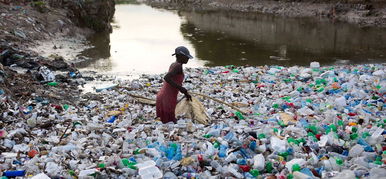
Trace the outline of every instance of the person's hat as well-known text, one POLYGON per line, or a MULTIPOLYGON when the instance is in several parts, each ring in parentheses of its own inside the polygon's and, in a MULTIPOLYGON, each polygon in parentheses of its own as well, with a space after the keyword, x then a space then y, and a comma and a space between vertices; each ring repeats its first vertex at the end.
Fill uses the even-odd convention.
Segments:
POLYGON ((171 55, 173 55, 173 56, 177 54, 179 54, 184 55, 190 59, 194 58, 192 57, 194 56, 191 56, 189 51, 186 47, 182 46, 180 46, 175 49, 175 53, 171 55))

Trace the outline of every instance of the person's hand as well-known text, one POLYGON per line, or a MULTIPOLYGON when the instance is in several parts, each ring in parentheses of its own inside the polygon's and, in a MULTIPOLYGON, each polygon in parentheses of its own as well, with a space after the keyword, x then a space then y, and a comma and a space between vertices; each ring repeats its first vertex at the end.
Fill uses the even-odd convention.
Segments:
POLYGON ((186 97, 188 101, 192 101, 192 99, 191 95, 187 92, 185 93, 185 97, 186 97))
POLYGON ((186 89, 187 88, 183 88, 183 86, 180 91, 182 92, 180 93, 183 93, 187 99, 187 100, 191 101, 191 96, 186 89))
POLYGON ((183 86, 180 90, 180 92, 186 95, 187 93, 187 92, 186 88, 183 88, 183 86))

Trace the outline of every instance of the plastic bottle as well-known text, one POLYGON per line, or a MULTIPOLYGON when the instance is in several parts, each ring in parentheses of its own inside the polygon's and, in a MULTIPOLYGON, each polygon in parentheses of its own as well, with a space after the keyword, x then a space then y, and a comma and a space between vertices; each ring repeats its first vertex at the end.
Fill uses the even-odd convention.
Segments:
POLYGON ((220 158, 223 158, 227 156, 226 152, 227 148, 228 147, 224 145, 220 145, 220 147, 219 154, 218 154, 220 158))
POLYGON ((229 163, 235 161, 237 158, 237 154, 234 152, 230 153, 225 159, 225 161, 229 163))
POLYGON ((333 179, 351 179, 356 177, 354 172, 350 170, 345 170, 339 173, 339 174, 332 178, 333 179))
POLYGON ((181 175, 185 178, 191 179, 195 178, 198 178, 199 176, 199 174, 195 173, 184 173, 181 175))
POLYGON ((271 173, 273 170, 272 162, 267 162, 265 166, 265 170, 267 173, 271 173))
POLYGON ((116 116, 111 116, 109 120, 106 121, 109 123, 114 123, 115 119, 116 121, 116 116))
POLYGON ((379 127, 377 127, 375 131, 373 133, 368 139, 369 140, 367 140, 370 145, 374 145, 382 141, 383 139, 382 132, 383 134, 384 129, 379 127))
POLYGON ((320 63, 318 62, 314 62, 316 61, 310 63, 310 68, 315 69, 320 68, 320 63))
POLYGON ((3 176, 10 177, 20 177, 25 176, 26 171, 24 170, 18 170, 16 171, 7 171, 3 172, 3 176))
POLYGON ((206 142, 207 146, 207 150, 206 150, 204 155, 209 157, 214 155, 215 151, 214 147, 213 147, 212 143, 208 142, 206 142))
POLYGON ((370 173, 370 177, 368 178, 373 179, 380 179, 385 177, 386 169, 382 168, 372 168, 369 173, 370 173))
POLYGON ((374 152, 374 150, 364 139, 360 138, 357 143, 363 146, 364 147, 364 151, 369 152, 374 152))
POLYGON ((142 178, 161 178, 163 175, 159 168, 155 166, 156 163, 154 161, 150 160, 142 163, 140 163, 136 165, 138 168, 138 173, 141 177, 142 178))
POLYGON ((163 179, 177 179, 178 178, 174 173, 170 172, 166 172, 163 177, 163 179))
POLYGON ((223 172, 223 168, 219 163, 218 161, 214 160, 213 159, 210 163, 211 166, 215 169, 216 169, 217 172, 222 173, 223 172))
POLYGON ((228 166, 227 169, 229 173, 230 173, 237 178, 243 178, 243 175, 237 171, 237 170, 232 167, 228 166))
POLYGON ((99 170, 93 169, 90 169, 86 170, 81 170, 79 173, 78 177, 81 178, 86 178, 91 175, 97 172, 99 170))
POLYGON ((243 120, 246 118, 240 113, 242 112, 237 111, 236 110, 235 115, 239 120, 243 120))
POLYGON ((42 173, 39 173, 41 174, 38 174, 32 177, 31 179, 50 179, 50 176, 49 178, 46 174, 42 173))
POLYGON ((48 83, 47 84, 47 85, 52 86, 58 86, 60 84, 57 82, 50 82, 48 83))
POLYGON ((349 154, 350 157, 357 157, 361 155, 361 154, 364 150, 364 149, 361 145, 357 144, 355 145, 350 149, 349 154))
POLYGON ((254 177, 256 177, 260 175, 260 174, 259 170, 253 169, 248 172, 254 177))
POLYGON ((208 131, 207 135, 214 136, 212 137, 216 137, 220 136, 221 129, 217 128, 212 128, 208 131))
POLYGON ((285 166, 286 166, 287 169, 291 172, 292 172, 294 168, 299 171, 300 171, 300 169, 305 163, 306 165, 306 161, 303 159, 292 159, 291 161, 287 162, 285 166), (295 164, 295 168, 294 166, 295 164))
POLYGON ((253 168, 258 170, 261 171, 264 169, 265 163, 265 159, 263 155, 261 154, 257 154, 259 155, 255 155, 253 159, 254 162, 253 167, 253 168))
POLYGON ((272 138, 271 136, 271 142, 270 140, 271 146, 271 147, 273 150, 278 152, 281 153, 286 151, 286 141, 282 140, 281 140, 278 138, 273 136, 272 138))

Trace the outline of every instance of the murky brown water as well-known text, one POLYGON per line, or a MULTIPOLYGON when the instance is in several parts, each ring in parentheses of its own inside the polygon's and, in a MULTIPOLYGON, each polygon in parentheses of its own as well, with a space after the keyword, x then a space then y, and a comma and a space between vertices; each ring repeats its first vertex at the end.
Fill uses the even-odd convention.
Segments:
POLYGON ((156 9, 144 5, 126 4, 116 6, 114 30, 109 39, 107 35, 98 35, 90 39, 95 48, 84 51, 83 55, 91 57, 98 60, 87 63, 83 67, 101 72, 109 72, 116 74, 162 73, 167 71, 168 67, 175 59, 171 56, 175 47, 181 45, 187 46, 195 57, 187 66, 193 67, 227 65, 231 64, 236 65, 282 65, 286 66, 299 65, 308 65, 312 61, 319 61, 322 65, 356 63, 386 63, 386 30, 379 28, 361 28, 349 24, 318 21, 302 18, 288 18, 252 13, 228 12, 180 12, 156 9))

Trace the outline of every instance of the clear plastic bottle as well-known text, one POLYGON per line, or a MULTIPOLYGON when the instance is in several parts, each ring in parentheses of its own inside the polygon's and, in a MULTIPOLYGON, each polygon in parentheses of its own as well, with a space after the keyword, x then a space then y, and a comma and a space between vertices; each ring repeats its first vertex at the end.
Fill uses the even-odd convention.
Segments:
POLYGON ((259 169, 257 170, 262 171, 264 169, 265 165, 265 159, 263 155, 261 154, 257 154, 259 155, 255 155, 253 159, 254 163, 253 164, 253 168, 255 169, 259 169))

